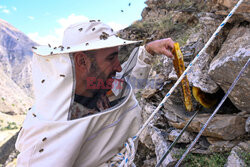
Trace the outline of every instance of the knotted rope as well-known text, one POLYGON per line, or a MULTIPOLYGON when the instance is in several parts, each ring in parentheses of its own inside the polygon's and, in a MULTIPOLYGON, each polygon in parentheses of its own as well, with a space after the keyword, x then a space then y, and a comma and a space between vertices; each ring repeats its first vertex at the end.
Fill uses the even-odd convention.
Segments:
POLYGON ((112 167, 114 166, 123 167, 136 167, 134 163, 133 163, 135 156, 136 151, 135 148, 134 142, 132 138, 130 138, 129 137, 128 142, 125 143, 125 146, 120 153, 119 153, 114 157, 110 160, 109 164, 111 164, 108 166, 112 167))

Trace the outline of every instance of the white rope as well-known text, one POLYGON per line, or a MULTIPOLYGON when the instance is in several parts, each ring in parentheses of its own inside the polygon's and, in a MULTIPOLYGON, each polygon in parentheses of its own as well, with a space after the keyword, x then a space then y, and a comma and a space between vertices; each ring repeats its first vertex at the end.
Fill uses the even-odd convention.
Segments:
MULTIPOLYGON (((196 56, 193 61, 189 64, 187 68, 179 78, 173 86, 165 96, 164 98, 150 116, 137 133, 132 139, 128 139, 134 141, 138 139, 139 136, 145 128, 150 122, 154 117, 156 114, 164 104, 172 93, 173 93, 174 90, 179 84, 182 80, 187 74, 194 63, 196 63, 200 56, 205 51, 215 38, 227 22, 229 19, 234 13, 243 1, 244 0, 239 0, 232 10, 224 20, 219 26, 202 49, 196 56)), ((119 167, 123 167, 122 164, 129 164, 124 162, 128 161, 126 160, 128 159, 134 159, 134 157, 130 158, 130 156, 128 156, 127 159, 125 159, 123 158, 121 163, 120 163, 119 167)), ((124 156, 124 151, 126 156, 128 154, 124 148, 121 153, 120 153, 116 155, 119 156, 119 154, 121 154, 124 156)))
POLYGON ((136 150, 135 152, 135 147, 134 142, 132 138, 129 138, 128 141, 128 143, 125 143, 125 146, 120 153, 119 153, 110 160, 109 165, 111 167, 117 166, 120 167, 136 167, 134 163, 133 163, 135 156, 136 150))

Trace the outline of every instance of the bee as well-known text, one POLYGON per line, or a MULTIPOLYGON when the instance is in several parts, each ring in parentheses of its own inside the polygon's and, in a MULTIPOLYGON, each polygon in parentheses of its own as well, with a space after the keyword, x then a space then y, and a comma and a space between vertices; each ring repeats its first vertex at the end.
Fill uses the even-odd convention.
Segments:
POLYGON ((84 44, 87 46, 90 44, 88 43, 84 44))
POLYGON ((31 110, 31 108, 27 109, 30 110, 31 110))
POLYGON ((53 55, 53 52, 50 52, 50 55, 53 55))
POLYGON ((33 116, 36 117, 36 114, 32 113, 33 116))
POLYGON ((94 31, 96 29, 94 28, 91 30, 94 31))
POLYGON ((40 149, 39 152, 43 152, 44 150, 45 149, 40 149))
POLYGON ((100 22, 100 20, 97 21, 100 22))
POLYGON ((113 29, 111 28, 112 33, 113 31, 113 29))
POLYGON ((102 40, 106 40, 109 36, 110 35, 105 32, 102 32, 102 35, 100 35, 100 39, 102 40))
POLYGON ((129 3, 128 6, 131 6, 131 3, 129 3))
POLYGON ((65 75, 61 74, 60 73, 60 77, 65 77, 65 75))
POLYGON ((124 12, 122 9, 121 12, 124 12))
POLYGON ((125 44, 126 44, 126 41, 122 42, 125 44))
POLYGON ((42 139, 43 142, 48 139, 45 137, 42 139))
POLYGON ((97 22, 94 20, 89 20, 89 22, 97 22))
POLYGON ((81 28, 77 29, 81 32, 83 29, 84 28, 81 28))
POLYGON ((44 78, 41 82, 42 83, 46 82, 45 81, 44 78))
POLYGON ((63 46, 60 47, 61 49, 62 52, 64 48, 63 46))
POLYGON ((67 49, 70 49, 70 47, 67 47, 67 49))
POLYGON ((48 45, 51 49, 51 45, 49 44, 48 45))
POLYGON ((102 32, 103 35, 109 36, 110 35, 105 32, 102 32))
POLYGON ((54 47, 54 49, 57 49, 57 47, 54 47))
POLYGON ((31 48, 36 49, 38 49, 34 46, 31 48))

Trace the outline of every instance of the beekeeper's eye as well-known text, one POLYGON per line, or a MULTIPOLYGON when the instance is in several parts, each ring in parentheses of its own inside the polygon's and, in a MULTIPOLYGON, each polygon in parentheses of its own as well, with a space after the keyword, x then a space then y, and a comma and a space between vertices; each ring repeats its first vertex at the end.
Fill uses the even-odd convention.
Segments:
POLYGON ((111 61, 115 60, 116 56, 117 58, 118 52, 116 52, 111 54, 106 58, 106 59, 110 61, 111 61))

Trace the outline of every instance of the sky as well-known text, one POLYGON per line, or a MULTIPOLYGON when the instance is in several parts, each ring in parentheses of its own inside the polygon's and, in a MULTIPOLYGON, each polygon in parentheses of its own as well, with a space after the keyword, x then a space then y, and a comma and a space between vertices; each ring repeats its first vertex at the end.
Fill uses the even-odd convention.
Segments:
POLYGON ((118 30, 127 27, 135 21, 141 19, 141 14, 142 10, 146 7, 145 0, 66 0, 0 0, 0 18, 6 21, 30 37, 31 39, 39 44, 47 45, 48 43, 56 45, 57 44, 61 44, 63 33, 66 27, 67 27, 71 24, 82 21, 95 20, 100 20, 105 23, 111 26, 114 30, 118 30))

